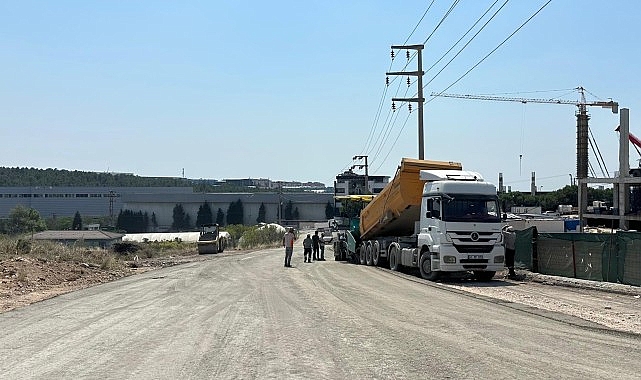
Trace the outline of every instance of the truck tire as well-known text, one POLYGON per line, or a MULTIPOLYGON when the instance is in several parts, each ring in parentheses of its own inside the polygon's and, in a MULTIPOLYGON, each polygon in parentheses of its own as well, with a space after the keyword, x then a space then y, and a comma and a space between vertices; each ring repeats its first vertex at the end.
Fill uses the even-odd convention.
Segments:
POLYGON ((362 246, 358 249, 359 253, 359 264, 361 265, 365 265, 366 263, 366 258, 365 247, 364 245, 360 245, 362 246))
POLYGON ((419 267, 420 273, 422 278, 430 281, 434 281, 438 279, 440 274, 439 272, 435 272, 431 270, 431 255, 429 251, 426 251, 421 254, 419 261, 419 267))
POLYGON ((373 266, 379 266, 380 263, 381 265, 380 254, 380 246, 378 241, 373 241, 371 245, 372 255, 372 262, 373 266))
POLYGON ((389 265, 389 269, 393 271, 398 271, 400 268, 400 248, 397 243, 394 243, 390 245, 388 256, 389 265))
POLYGON ((365 248, 365 254, 366 264, 367 266, 371 266, 373 265, 372 252, 372 248, 371 243, 368 243, 365 248))
POLYGON ((474 278, 479 281, 486 282, 491 281, 495 274, 495 271, 474 271, 473 274, 474 274, 474 278))

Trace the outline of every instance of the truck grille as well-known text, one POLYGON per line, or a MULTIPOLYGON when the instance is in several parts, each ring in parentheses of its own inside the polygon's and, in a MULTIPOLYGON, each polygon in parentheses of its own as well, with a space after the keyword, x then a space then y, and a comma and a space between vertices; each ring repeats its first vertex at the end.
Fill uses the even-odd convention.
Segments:
POLYGON ((459 253, 468 253, 472 254, 479 253, 489 253, 493 250, 494 246, 493 244, 489 245, 472 245, 454 244, 454 246, 459 253))

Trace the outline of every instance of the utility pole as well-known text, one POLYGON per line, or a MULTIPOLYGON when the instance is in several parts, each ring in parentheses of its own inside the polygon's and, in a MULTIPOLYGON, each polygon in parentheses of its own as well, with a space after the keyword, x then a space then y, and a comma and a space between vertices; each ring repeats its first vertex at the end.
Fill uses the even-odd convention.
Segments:
MULTIPOLYGON (((418 103, 418 158, 422 160, 424 159, 424 136, 423 113, 423 106, 425 100, 423 96, 423 78, 424 72, 422 69, 422 50, 424 49, 424 45, 409 45, 405 46, 399 45, 395 45, 391 46, 391 49, 399 49, 416 50, 418 58, 418 67, 417 71, 409 72, 387 72, 386 75, 399 75, 416 76, 418 80, 418 98, 392 98, 392 102, 399 101, 405 101, 418 103)), ((407 53, 409 59, 409 50, 407 53)), ((393 56, 393 50, 392 52, 392 58, 393 56)))
POLYGON ((114 219, 114 199, 117 195, 114 191, 110 190, 108 194, 109 200, 109 212, 111 227, 115 226, 114 219))
POLYGON ((363 165, 360 164, 354 165, 350 168, 355 169, 353 168, 365 169, 365 192, 366 194, 370 194, 369 186, 368 171, 368 156, 366 155, 358 155, 353 157, 353 160, 359 160, 364 159, 365 164, 363 165))
POLYGON ((278 195, 278 206, 277 210, 278 222, 279 225, 282 225, 282 182, 279 182, 278 195))

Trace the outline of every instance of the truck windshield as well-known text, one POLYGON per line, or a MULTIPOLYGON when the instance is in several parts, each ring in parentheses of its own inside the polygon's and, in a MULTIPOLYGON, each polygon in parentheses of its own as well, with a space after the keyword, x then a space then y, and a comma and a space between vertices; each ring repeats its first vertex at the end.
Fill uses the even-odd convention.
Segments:
POLYGON ((500 222, 500 216, 497 197, 490 195, 486 196, 459 194, 447 194, 451 198, 443 197, 443 213, 442 220, 452 222, 471 222, 494 223, 500 222))

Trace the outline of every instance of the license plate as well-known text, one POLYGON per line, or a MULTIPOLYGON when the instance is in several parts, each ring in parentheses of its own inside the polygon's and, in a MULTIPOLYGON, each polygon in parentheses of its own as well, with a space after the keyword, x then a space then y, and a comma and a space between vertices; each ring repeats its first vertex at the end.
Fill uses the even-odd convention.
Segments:
POLYGON ((483 255, 468 255, 468 259, 483 259, 483 255))

